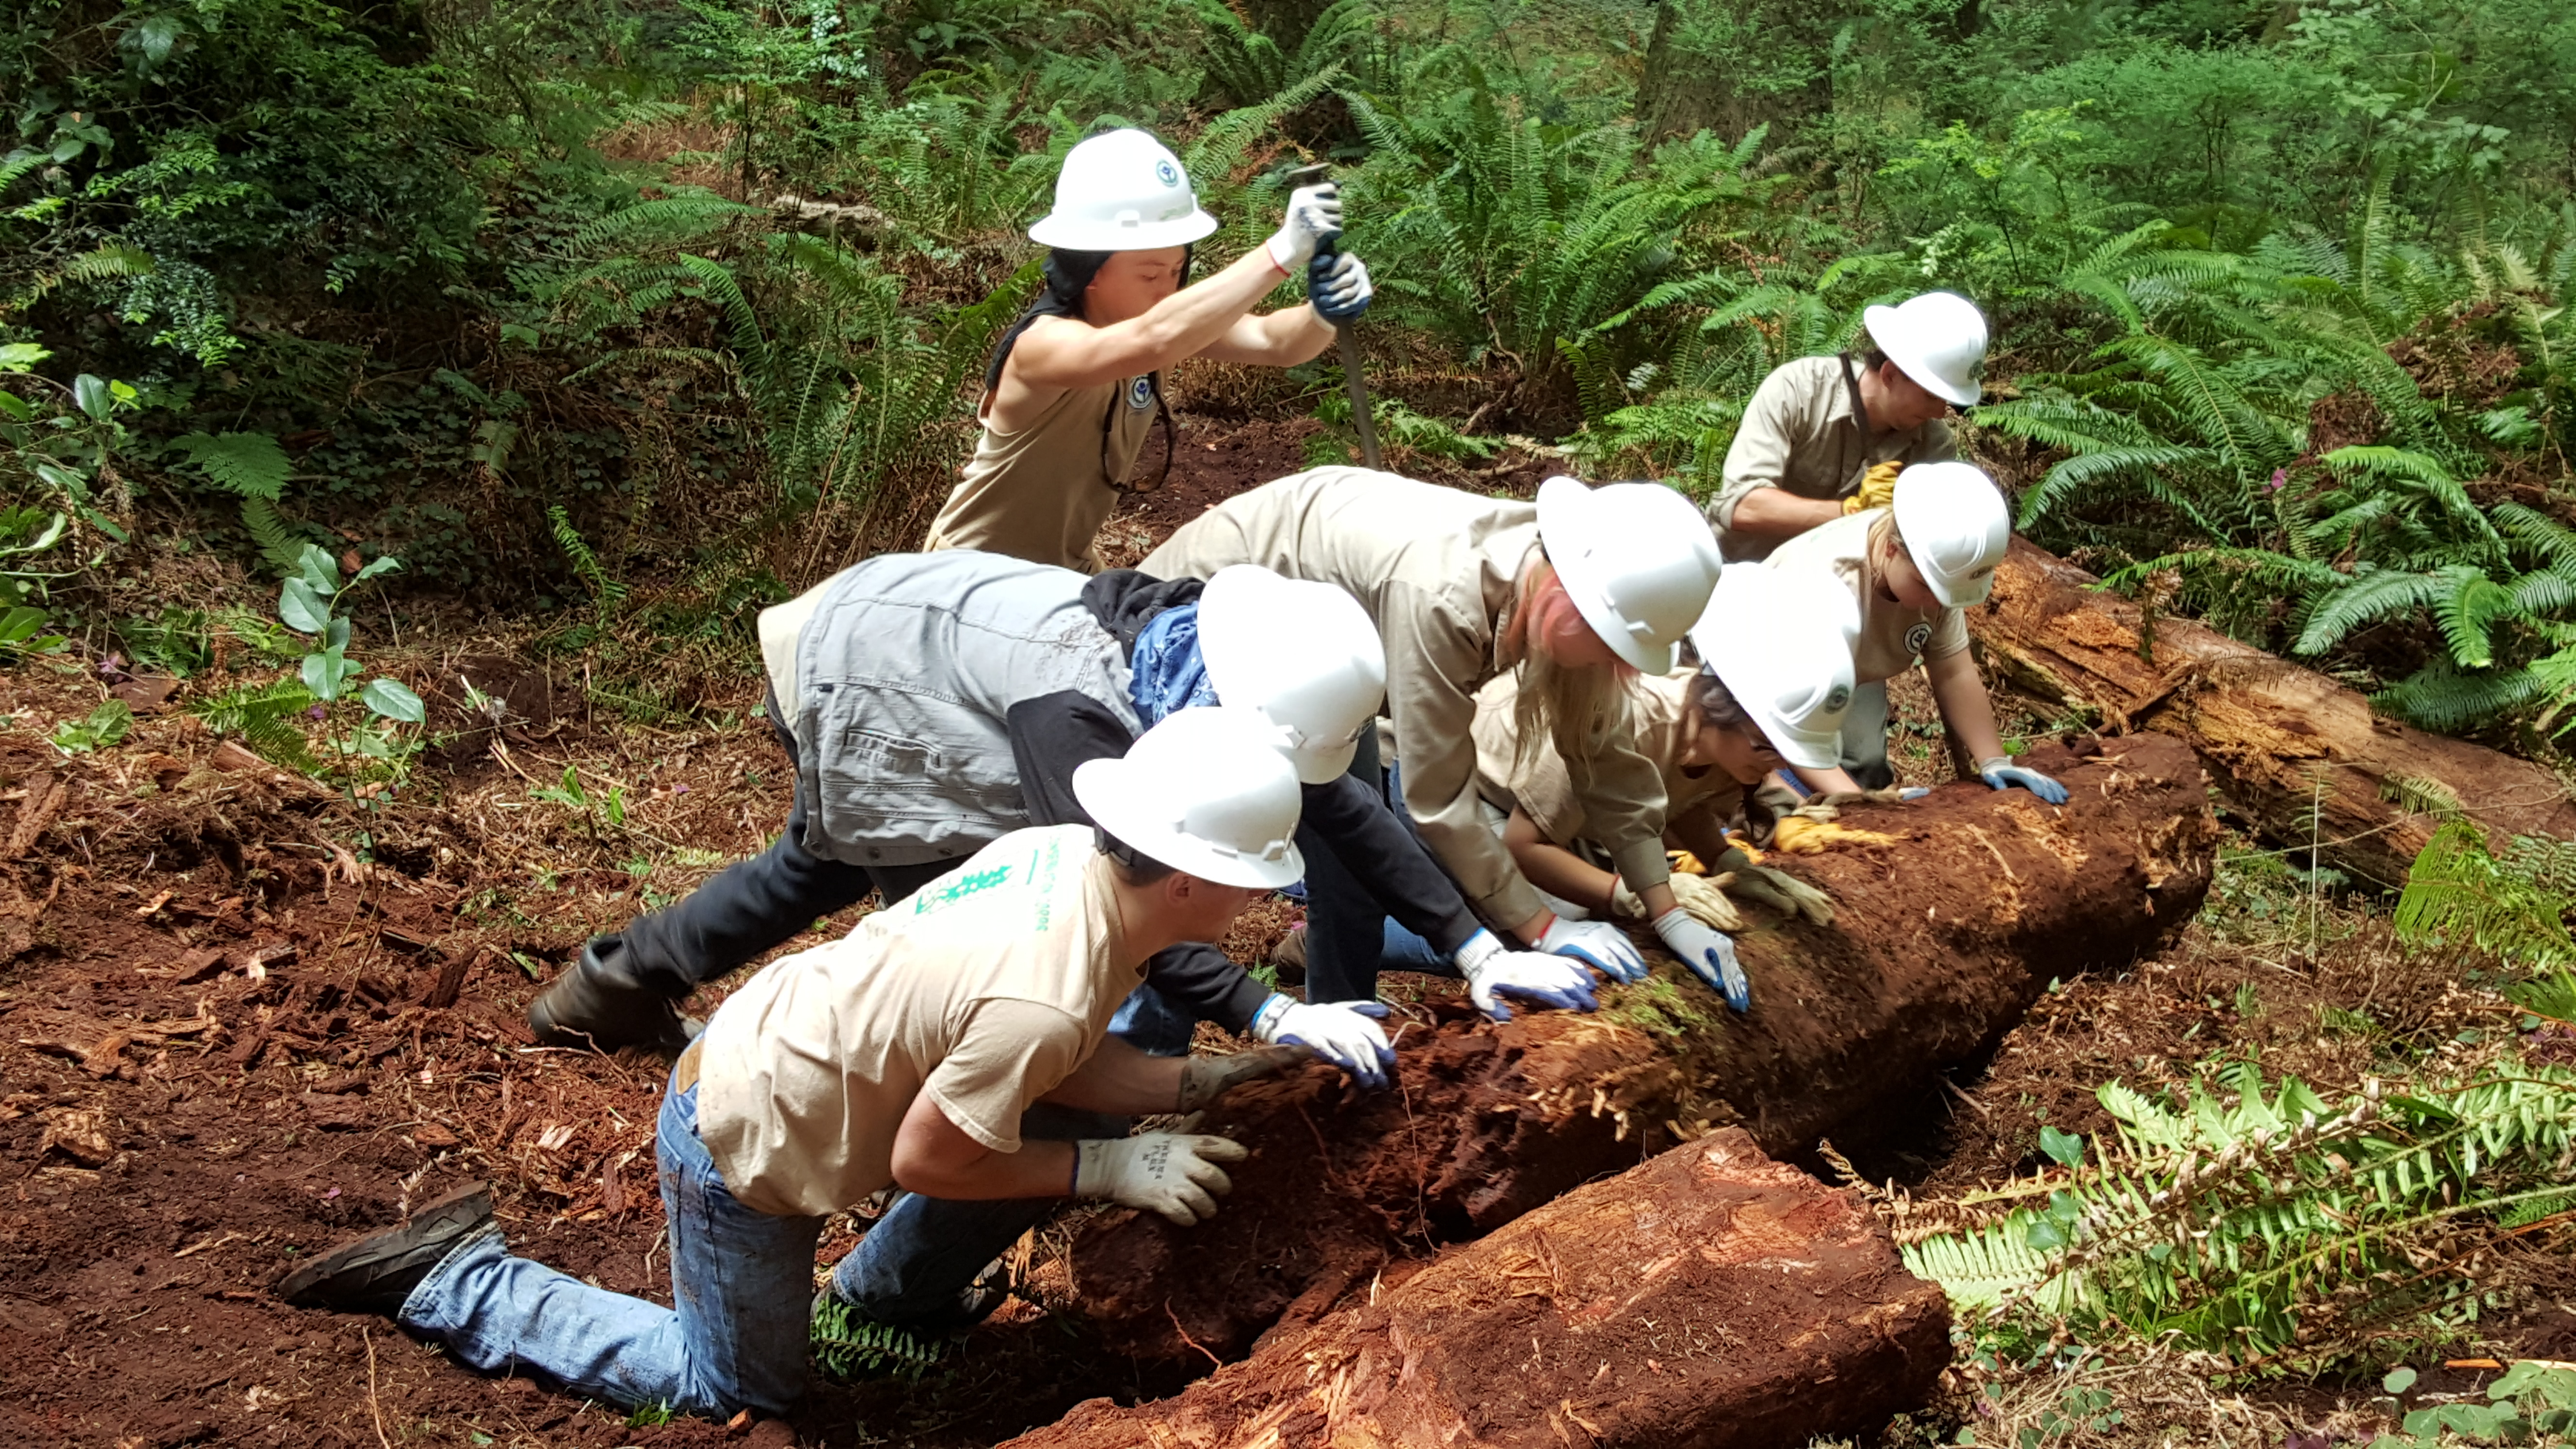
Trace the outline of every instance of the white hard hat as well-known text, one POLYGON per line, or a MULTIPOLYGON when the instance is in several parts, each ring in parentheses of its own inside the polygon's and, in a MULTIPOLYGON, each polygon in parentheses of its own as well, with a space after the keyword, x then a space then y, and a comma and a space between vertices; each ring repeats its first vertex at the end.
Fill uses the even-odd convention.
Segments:
POLYGON ((1864 326, 1873 344, 1907 376, 1936 396, 1956 406, 1974 405, 1982 395, 1979 374, 1989 339, 1986 321, 1973 303, 1953 292, 1932 292, 1916 296, 1895 307, 1871 306, 1864 311, 1864 326))
POLYGON ((1071 780, 1077 800, 1098 826, 1137 851, 1179 871, 1220 884, 1251 888, 1278 888, 1302 878, 1305 864, 1293 840, 1302 807, 1301 783, 1275 744, 1275 733, 1258 712, 1218 707, 1178 710, 1144 733, 1121 759, 1093 759, 1077 767, 1071 780))
POLYGON ((1192 243, 1217 231, 1219 222, 1199 208, 1193 189, 1176 155, 1151 135, 1138 129, 1119 129, 1086 139, 1067 153, 1057 180, 1053 209, 1029 230, 1030 239, 1049 247, 1088 251, 1151 250, 1192 243))
POLYGON ((1259 565, 1239 564, 1221 569, 1208 581, 1199 600, 1198 639, 1209 678, 1222 705, 1257 711, 1270 722, 1279 745, 1304 784, 1327 784, 1349 770, 1360 731, 1372 724, 1387 691, 1384 649, 1376 627, 1358 601, 1334 585, 1287 579, 1259 565))
POLYGON ((1960 607, 1983 602, 1991 590, 1994 570, 2008 551, 2011 534, 2010 511, 2002 493, 1984 471, 1970 464, 1954 461, 1912 465, 1901 472, 1895 484, 1893 509, 1896 525, 1917 568, 1936 598, 1945 606, 1960 607))
POLYGON ((1855 684, 1853 653, 1860 627, 1858 602, 1850 585, 1838 575, 1819 571, 1740 568, 1727 571, 1691 637, 1703 660, 1791 766, 1831 770, 1840 759, 1842 725, 1855 684))
POLYGON ((1673 668, 1674 647, 1704 612, 1723 565, 1706 519, 1682 494, 1657 483, 1618 483, 1591 490, 1570 477, 1556 476, 1542 482, 1536 499, 1541 539, 1562 584, 1587 623, 1622 659, 1646 674, 1664 674, 1673 668))

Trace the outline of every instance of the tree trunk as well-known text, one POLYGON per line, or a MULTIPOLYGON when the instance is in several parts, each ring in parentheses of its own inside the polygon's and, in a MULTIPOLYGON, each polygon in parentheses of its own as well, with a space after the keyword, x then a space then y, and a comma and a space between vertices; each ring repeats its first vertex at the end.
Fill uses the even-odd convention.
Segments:
POLYGON ((2138 603, 2095 587, 2096 578, 2016 538, 1986 606, 1969 610, 1969 622, 1991 670, 2027 694, 2086 713, 2106 736, 2151 729, 2191 745, 2235 813, 2281 845, 2313 850, 2317 862, 2379 886, 2402 886, 2411 860, 2444 819, 2464 813, 2498 837, 2527 833, 2565 839, 2576 834, 2576 812, 2565 783, 2545 769, 2483 747, 2375 718, 2362 695, 2193 621, 2146 617, 2138 603))
POLYGON ((1885 1229, 1859 1198, 1764 1158, 1746 1132, 1725 1128, 1603 1182, 1583 1187, 1397 1281, 1392 1276, 1309 1330, 1274 1334, 1251 1360, 1225 1368, 1173 1399, 1125 1408, 1090 1400, 1056 1425, 1012 1439, 1003 1449, 1280 1449, 1304 1445, 1418 1449, 1529 1445, 1529 1449, 1780 1449, 1863 1430, 1926 1401, 1949 1358, 1949 1314, 1941 1290, 1904 1270, 1885 1229))
POLYGON ((2216 833, 2202 771, 2180 743, 2147 735, 2090 760, 2045 745, 2032 756, 2075 792, 2062 810, 1978 784, 1951 785, 1912 805, 1847 810, 1844 822, 1893 839, 1772 861, 1834 896, 1835 924, 1761 923, 1737 937, 1755 1006, 1740 1018, 1669 960, 1649 983, 1610 991, 1598 1015, 1527 1011, 1508 1023, 1488 1024, 1458 995, 1439 997, 1398 1035, 1399 1084, 1372 1094, 1322 1066, 1236 1089, 1209 1112, 1205 1126, 1252 1147, 1217 1218, 1187 1230, 1127 1211, 1096 1218, 1063 1254, 1061 1289, 1112 1348, 1152 1358, 1241 1355, 1273 1323, 1308 1325, 1388 1263, 1488 1233, 1584 1183, 1712 1126, 1743 1125, 1766 1152, 1806 1151, 1822 1134, 1884 1131, 1938 1101, 1940 1073, 1985 1058, 2052 978, 2130 962, 2191 918, 2207 888, 2216 833))
POLYGON ((1739 83, 1749 66, 1780 64, 1785 57, 1823 56, 1842 12, 1781 4, 1778 0, 1659 0, 1634 113, 1641 132, 1650 143, 1710 130, 1732 143, 1760 125, 1775 126, 1774 145, 1785 138, 1777 131, 1829 110, 1833 102, 1829 74, 1820 67, 1805 83, 1760 90, 1739 83), (1686 6, 1702 7, 1696 16, 1686 6))

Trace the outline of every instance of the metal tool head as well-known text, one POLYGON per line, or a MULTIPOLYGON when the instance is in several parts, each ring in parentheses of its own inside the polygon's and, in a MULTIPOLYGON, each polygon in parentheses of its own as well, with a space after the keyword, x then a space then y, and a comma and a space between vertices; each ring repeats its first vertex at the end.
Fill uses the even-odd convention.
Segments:
POLYGON ((1290 189, 1317 184, 1330 179, 1332 168, 1330 163, 1315 163, 1289 170, 1285 176, 1285 183, 1290 189))

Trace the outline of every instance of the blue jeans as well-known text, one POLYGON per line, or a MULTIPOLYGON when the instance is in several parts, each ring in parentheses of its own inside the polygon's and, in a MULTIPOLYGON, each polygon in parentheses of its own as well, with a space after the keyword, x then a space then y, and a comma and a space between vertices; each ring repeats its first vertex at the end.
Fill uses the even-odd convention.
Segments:
POLYGON ((657 1162, 669 1231, 674 1308, 604 1290, 507 1252, 496 1227, 454 1249, 410 1295, 397 1318, 404 1327, 444 1345, 464 1364, 487 1371, 538 1370, 571 1390, 632 1408, 660 1406, 722 1418, 746 1408, 774 1414, 786 1411, 804 1394, 814 1255, 823 1219, 758 1213, 733 1199, 697 1133, 697 1091, 666 1092, 657 1123, 657 1162))

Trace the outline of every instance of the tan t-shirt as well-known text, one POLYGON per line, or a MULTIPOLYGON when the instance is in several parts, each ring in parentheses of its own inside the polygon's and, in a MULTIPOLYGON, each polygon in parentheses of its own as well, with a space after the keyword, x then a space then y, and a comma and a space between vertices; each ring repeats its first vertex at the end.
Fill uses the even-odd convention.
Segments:
POLYGON ((1734 511, 1746 495, 1758 487, 1777 487, 1801 497, 1819 500, 1845 498, 1856 492, 1869 468, 1883 461, 1918 463, 1955 459, 1955 444, 1948 422, 1936 419, 1904 432, 1867 432, 1855 410, 1839 357, 1805 357, 1783 364, 1765 378, 1750 401, 1725 459, 1721 489, 1707 511, 1728 562, 1763 559, 1782 541, 1734 532, 1734 511))
POLYGON ((1912 609, 1891 600, 1879 591, 1869 557, 1868 543, 1873 526, 1889 515, 1887 509, 1871 509, 1837 519, 1783 542, 1768 557, 1770 568, 1828 570, 1853 589, 1860 606, 1861 628, 1854 652, 1854 682, 1865 684, 1892 678, 1922 661, 1948 657, 1968 648, 1969 636, 1961 610, 1954 608, 1912 609))
MULTIPOLYGON (((1514 711, 1517 695, 1515 676, 1506 673, 1487 683, 1478 693, 1473 735, 1477 751, 1480 788, 1488 801, 1505 810, 1520 809, 1551 842, 1566 848, 1593 841, 1585 809, 1552 742, 1540 740, 1524 755, 1520 753, 1514 711)), ((1710 766, 1686 768, 1682 760, 1693 735, 1686 725, 1688 684, 1697 666, 1663 676, 1637 679, 1631 691, 1630 712, 1636 747, 1660 772, 1668 803, 1668 821, 1678 822, 1703 807, 1731 816, 1743 788, 1721 769, 1710 766)))
POLYGON ((1129 481, 1157 414, 1149 375, 1064 392, 1026 427, 1005 435, 986 425, 975 451, 933 523, 923 550, 974 549, 1089 572, 1100 571, 1093 538, 1123 497, 1111 483, 1129 481))
POLYGON ((779 959, 725 1000, 701 1037, 699 1133, 734 1197, 757 1212, 816 1216, 846 1208, 892 1182, 891 1152, 899 1126, 917 1093, 926 1093, 964 1133, 995 1151, 1017 1151, 1020 1114, 1090 1058, 1122 1001, 1143 978, 1143 961, 1127 950, 1107 862, 1094 848, 1090 826, 1070 825, 1013 831, 895 907, 872 914, 842 940, 779 959))
MULTIPOLYGON (((1424 839, 1486 919, 1512 926, 1538 914, 1543 903, 1481 816, 1473 728, 1476 690, 1503 669, 1495 654, 1520 574, 1539 542, 1535 504, 1487 497, 1360 468, 1324 467, 1283 478, 1229 498, 1179 529, 1138 567, 1155 578, 1207 578, 1230 564, 1255 563, 1288 577, 1341 586, 1369 612, 1385 645, 1387 699, 1407 807, 1424 839)), ((1588 802, 1587 815, 1630 888, 1641 891, 1670 878, 1662 843, 1666 812, 1655 770, 1636 750, 1623 720, 1610 722, 1592 758, 1566 762, 1573 790, 1588 802)))

